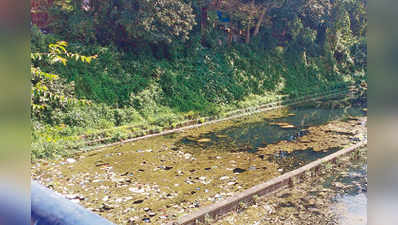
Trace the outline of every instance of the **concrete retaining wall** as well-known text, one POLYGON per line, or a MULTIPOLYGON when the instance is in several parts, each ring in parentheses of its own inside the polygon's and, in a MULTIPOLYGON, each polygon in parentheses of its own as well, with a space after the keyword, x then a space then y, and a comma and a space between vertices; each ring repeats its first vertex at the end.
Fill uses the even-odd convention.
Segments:
POLYGON ((359 151, 354 151, 366 146, 368 141, 365 141, 341 150, 325 157, 317 160, 295 170, 284 174, 280 176, 246 190, 242 192, 238 193, 227 199, 202 208, 190 215, 183 217, 176 221, 169 224, 170 225, 196 225, 206 223, 207 217, 216 220, 222 216, 232 211, 239 209, 241 203, 249 203, 253 201, 254 196, 264 196, 269 195, 283 188, 290 187, 308 178, 314 177, 318 175, 322 167, 326 165, 326 163, 330 162, 335 164, 339 162, 338 158, 350 154, 351 157, 358 157, 359 151))

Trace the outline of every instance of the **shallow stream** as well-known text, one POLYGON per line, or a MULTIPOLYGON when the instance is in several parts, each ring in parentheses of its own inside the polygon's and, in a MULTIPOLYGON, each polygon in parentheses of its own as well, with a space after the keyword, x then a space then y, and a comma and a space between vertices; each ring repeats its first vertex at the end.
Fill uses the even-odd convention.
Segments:
POLYGON ((32 175, 34 179, 112 221, 117 224, 161 224, 190 213, 202 206, 210 204, 230 196, 235 192, 239 192, 308 163, 366 138, 364 134, 366 119, 366 113, 361 102, 330 100, 262 113, 209 125, 168 135, 145 139, 135 142, 100 150, 77 154, 68 158, 38 162, 32 165, 32 175))

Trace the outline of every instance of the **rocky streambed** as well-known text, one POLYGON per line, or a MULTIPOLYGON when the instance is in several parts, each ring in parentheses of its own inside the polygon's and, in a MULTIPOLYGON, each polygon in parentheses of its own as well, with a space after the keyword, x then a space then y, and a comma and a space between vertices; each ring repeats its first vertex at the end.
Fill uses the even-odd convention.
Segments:
POLYGON ((208 205, 306 164, 366 138, 366 110, 356 101, 339 101, 335 100, 271 111, 188 130, 174 134, 146 139, 131 143, 100 150, 77 154, 64 158, 37 161, 32 164, 32 175, 33 179, 117 224, 164 224, 191 213, 202 206, 208 205))
POLYGON ((255 204, 242 209, 242 211, 233 212, 213 224, 220 225, 226 225, 245 224, 249 225, 282 224, 333 224, 356 225, 367 225, 367 149, 365 148, 360 150, 360 155, 359 159, 352 160, 348 157, 342 157, 340 165, 328 164, 325 169, 320 172, 323 174, 316 179, 309 179, 291 188, 284 189, 276 194, 262 199, 257 198, 255 204))

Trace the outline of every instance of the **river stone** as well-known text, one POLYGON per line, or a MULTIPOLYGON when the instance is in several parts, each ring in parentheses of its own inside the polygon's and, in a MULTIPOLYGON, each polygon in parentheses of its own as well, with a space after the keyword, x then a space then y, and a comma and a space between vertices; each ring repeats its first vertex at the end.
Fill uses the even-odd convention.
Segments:
POLYGON ((76 160, 72 158, 68 158, 66 161, 71 164, 75 163, 76 161, 76 160))
POLYGON ((246 171, 245 169, 239 168, 235 168, 233 171, 233 173, 242 173, 246 171))

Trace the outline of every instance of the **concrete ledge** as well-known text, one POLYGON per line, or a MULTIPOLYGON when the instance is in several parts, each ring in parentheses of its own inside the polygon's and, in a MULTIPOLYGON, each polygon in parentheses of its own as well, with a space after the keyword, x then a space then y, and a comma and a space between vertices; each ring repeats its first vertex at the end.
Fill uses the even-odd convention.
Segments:
POLYGON ((294 184, 298 183, 307 177, 315 177, 319 172, 322 165, 328 162, 337 163, 338 158, 353 152, 352 157, 356 157, 354 151, 367 145, 367 141, 362 142, 329 155, 325 157, 312 162, 304 166, 263 183, 255 186, 242 192, 236 194, 229 198, 211 205, 204 207, 189 215, 183 217, 174 222, 167 224, 170 225, 196 225, 206 223, 206 218, 211 218, 216 220, 231 211, 238 209, 241 202, 248 203, 252 201, 254 196, 265 196, 273 193, 285 187, 293 186, 294 184))

